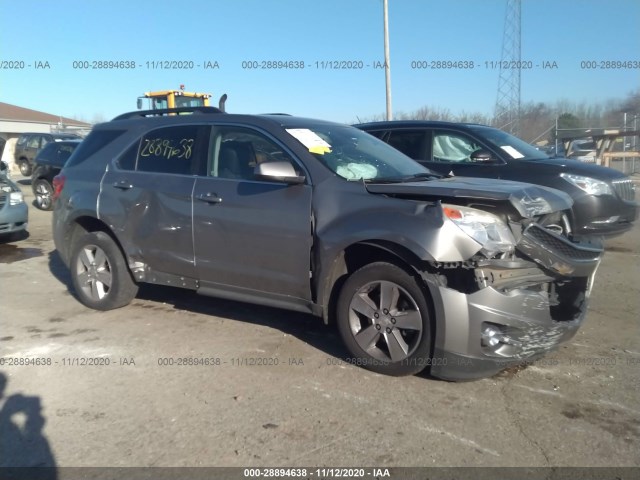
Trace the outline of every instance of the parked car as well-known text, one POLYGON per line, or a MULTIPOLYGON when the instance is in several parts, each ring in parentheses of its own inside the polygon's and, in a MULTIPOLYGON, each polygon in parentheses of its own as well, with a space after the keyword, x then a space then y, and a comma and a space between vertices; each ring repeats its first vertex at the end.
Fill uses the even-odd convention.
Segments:
POLYGON ((565 152, 563 144, 559 142, 556 149, 556 144, 554 143, 542 146, 532 144, 536 149, 541 151, 548 155, 548 156, 553 157, 565 156, 565 152))
POLYGON ((596 143, 592 140, 574 140, 570 142, 569 150, 569 154, 564 156, 567 156, 569 158, 583 162, 590 163, 595 163, 596 159, 596 154, 597 148, 596 143))
POLYGON ((32 173, 34 160, 37 155, 48 143, 66 140, 79 139, 80 137, 74 134, 61 134, 39 133, 22 133, 19 137, 15 147, 14 156, 16 162, 23 176, 30 176, 32 173))
POLYGON ((573 242, 552 228, 572 206, 570 196, 557 190, 522 183, 470 178, 441 178, 381 141, 351 126, 282 115, 232 115, 213 108, 198 108, 199 115, 165 115, 194 111, 185 109, 128 113, 95 127, 54 180, 53 237, 62 261, 68 266, 77 298, 92 309, 107 310, 128 305, 143 282, 186 288, 206 295, 307 312, 335 321, 352 362, 383 374, 410 375, 429 367, 433 376, 454 380, 478 378, 537 357, 573 337, 584 317, 594 274, 602 253, 601 245, 573 242))
MULTIPOLYGON (((28 208, 25 202, 21 191, 17 184, 8 177, 8 166, 4 161, 0 161, 0 240, 4 241, 18 239, 25 233, 28 225, 28 208)), ((0 149, 0 157, 2 152, 0 149)))
POLYGON ((35 203, 36 207, 42 210, 51 210, 53 205, 52 199, 53 189, 53 179, 61 170, 64 164, 81 142, 81 139, 75 139, 56 142, 51 142, 44 147, 37 155, 35 159, 31 180, 32 189, 35 197, 35 203))
POLYGON ((564 158, 552 158, 523 141, 503 131, 483 125, 430 121, 392 121, 361 124, 355 126, 381 139, 430 169, 443 175, 478 177, 524 181, 565 191, 573 198, 574 204, 568 219, 556 227, 569 234, 614 236, 628 231, 638 216, 638 204, 635 198, 635 186, 630 178, 617 170, 564 158))

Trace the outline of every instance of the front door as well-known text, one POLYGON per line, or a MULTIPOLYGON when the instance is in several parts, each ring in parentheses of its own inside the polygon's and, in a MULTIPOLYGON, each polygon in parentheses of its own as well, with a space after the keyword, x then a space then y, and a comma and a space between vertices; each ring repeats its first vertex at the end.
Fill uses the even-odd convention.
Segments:
POLYGON ((310 253, 312 240, 311 223, 311 184, 289 185, 281 182, 260 180, 254 176, 254 168, 257 163, 265 161, 288 161, 302 174, 301 168, 280 144, 263 132, 243 127, 222 126, 214 128, 210 144, 206 174, 197 178, 194 190, 193 218, 196 267, 201 287, 242 292, 254 291, 262 292, 263 296, 284 297, 310 300, 310 253))

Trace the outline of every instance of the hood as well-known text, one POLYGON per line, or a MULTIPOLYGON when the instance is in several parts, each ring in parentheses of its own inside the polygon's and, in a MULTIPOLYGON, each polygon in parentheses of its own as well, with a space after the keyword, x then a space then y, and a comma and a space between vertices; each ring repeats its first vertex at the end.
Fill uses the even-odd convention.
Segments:
POLYGON ((626 175, 619 171, 614 169, 569 158, 563 157, 554 157, 552 158, 537 160, 531 160, 530 163, 548 165, 553 165, 563 172, 595 178, 601 180, 618 180, 622 178, 626 178, 626 175))
POLYGON ((522 217, 529 218, 540 215, 570 209, 573 203, 571 197, 564 192, 551 188, 519 182, 492 179, 463 177, 455 177, 428 181, 399 183, 367 183, 366 188, 369 193, 420 198, 447 201, 451 199, 479 200, 497 203, 509 202, 518 212, 522 217))

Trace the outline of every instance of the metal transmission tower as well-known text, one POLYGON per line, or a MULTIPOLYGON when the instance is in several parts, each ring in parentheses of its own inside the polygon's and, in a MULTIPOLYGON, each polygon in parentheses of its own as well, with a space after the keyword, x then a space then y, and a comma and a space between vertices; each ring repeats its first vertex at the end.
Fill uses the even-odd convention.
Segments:
POLYGON ((497 97, 495 109, 495 118, 496 126, 515 135, 519 134, 519 127, 521 100, 520 94, 521 84, 521 0, 507 0, 507 7, 505 18, 497 97))

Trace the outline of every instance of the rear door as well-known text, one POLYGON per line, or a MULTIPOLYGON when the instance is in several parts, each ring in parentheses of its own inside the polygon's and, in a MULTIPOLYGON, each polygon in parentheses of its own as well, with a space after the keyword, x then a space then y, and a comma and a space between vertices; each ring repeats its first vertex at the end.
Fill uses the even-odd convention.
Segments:
POLYGON ((310 300, 311 200, 312 189, 310 184, 294 185, 257 179, 253 173, 256 163, 266 161, 288 161, 302 174, 301 167, 278 141, 261 131, 244 127, 218 126, 213 129, 205 174, 198 177, 194 190, 194 239, 196 266, 201 285, 206 288, 238 292, 257 291, 268 297, 286 297, 310 300))
POLYGON ((192 211, 192 200, 198 165, 206 160, 210 127, 195 125, 182 125, 159 128, 149 132, 128 148, 118 160, 110 165, 103 178, 99 200, 99 217, 111 226, 132 259, 140 263, 138 267, 164 273, 192 278, 196 277, 193 246, 192 211))

